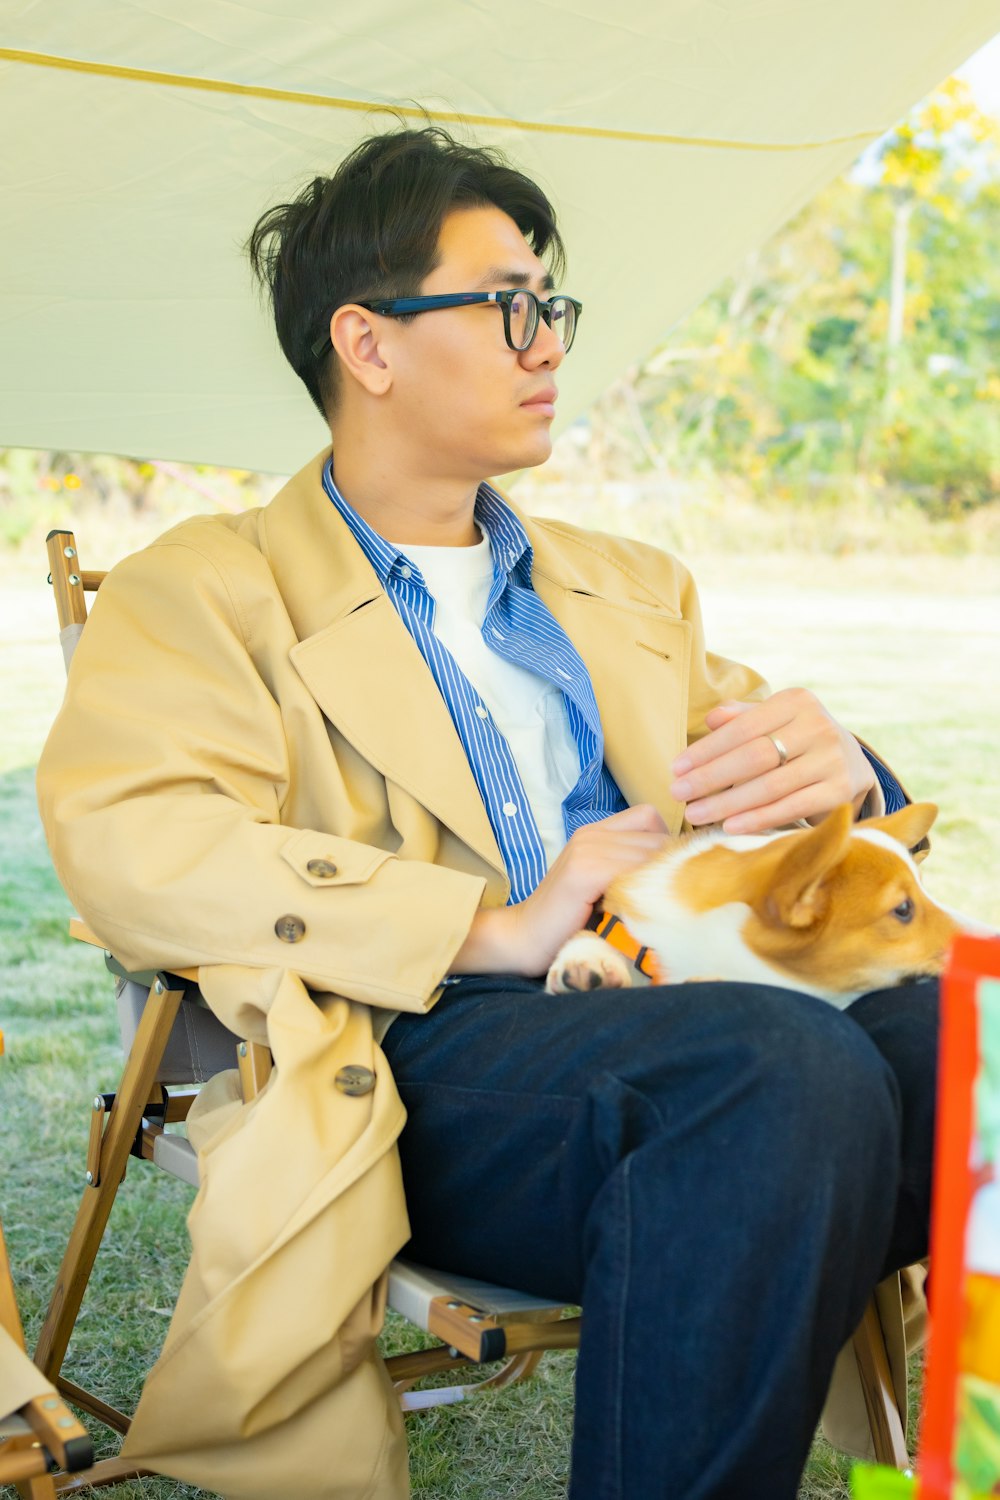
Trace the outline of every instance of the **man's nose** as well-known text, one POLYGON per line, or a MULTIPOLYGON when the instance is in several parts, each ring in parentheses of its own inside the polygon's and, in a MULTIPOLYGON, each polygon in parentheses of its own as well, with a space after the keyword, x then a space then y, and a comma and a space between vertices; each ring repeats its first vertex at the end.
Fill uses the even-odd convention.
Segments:
POLYGON ((544 364, 553 369, 557 368, 565 357, 566 351, 559 337, 544 319, 540 317, 538 327, 531 345, 520 354, 521 362, 528 368, 536 368, 544 364))

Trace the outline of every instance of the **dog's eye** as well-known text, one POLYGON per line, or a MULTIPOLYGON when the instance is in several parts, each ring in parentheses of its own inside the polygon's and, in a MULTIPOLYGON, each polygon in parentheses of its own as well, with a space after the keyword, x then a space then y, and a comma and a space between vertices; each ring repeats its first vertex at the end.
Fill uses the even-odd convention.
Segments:
POLYGON ((910 898, 906 898, 893 910, 892 914, 899 920, 904 923, 908 923, 912 920, 914 913, 914 906, 913 902, 910 898))

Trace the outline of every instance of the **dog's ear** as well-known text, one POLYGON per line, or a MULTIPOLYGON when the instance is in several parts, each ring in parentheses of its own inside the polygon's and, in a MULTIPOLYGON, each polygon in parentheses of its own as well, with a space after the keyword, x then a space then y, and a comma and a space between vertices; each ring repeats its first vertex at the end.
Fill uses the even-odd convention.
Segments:
POLYGON ((766 902, 766 911, 771 920, 799 930, 812 925, 822 913, 825 903, 824 880, 845 856, 853 821, 853 811, 849 803, 833 809, 815 828, 779 841, 787 846, 771 881, 766 902))
POLYGON ((865 829, 877 829, 887 833, 909 850, 915 848, 925 837, 937 817, 938 807, 930 802, 918 802, 907 805, 891 814, 864 820, 858 827, 865 829))

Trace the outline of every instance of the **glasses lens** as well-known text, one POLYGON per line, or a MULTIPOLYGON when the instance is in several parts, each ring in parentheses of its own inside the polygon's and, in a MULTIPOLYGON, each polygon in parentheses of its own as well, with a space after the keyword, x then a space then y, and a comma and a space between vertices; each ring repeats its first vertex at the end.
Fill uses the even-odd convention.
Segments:
POLYGON ((509 307, 509 322, 511 339, 515 349, 522 350, 528 347, 534 336, 538 321, 538 303, 530 293, 525 291, 518 291, 511 296, 509 307))
POLYGON ((567 298, 555 297, 550 300, 550 326, 562 343, 565 351, 569 350, 573 342, 576 329, 576 309, 574 303, 567 298))

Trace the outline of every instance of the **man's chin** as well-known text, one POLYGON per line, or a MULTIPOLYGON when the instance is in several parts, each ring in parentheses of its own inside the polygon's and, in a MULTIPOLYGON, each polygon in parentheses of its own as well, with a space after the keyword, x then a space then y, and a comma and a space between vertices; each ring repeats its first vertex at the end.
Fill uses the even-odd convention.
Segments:
POLYGON ((552 443, 549 433, 544 433, 530 444, 523 444, 503 455, 498 455, 490 472, 491 477, 509 476, 530 468, 536 468, 548 461, 552 452, 552 443))

